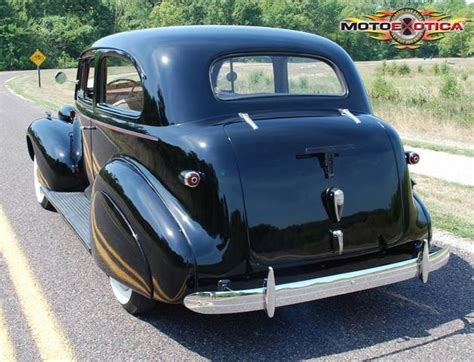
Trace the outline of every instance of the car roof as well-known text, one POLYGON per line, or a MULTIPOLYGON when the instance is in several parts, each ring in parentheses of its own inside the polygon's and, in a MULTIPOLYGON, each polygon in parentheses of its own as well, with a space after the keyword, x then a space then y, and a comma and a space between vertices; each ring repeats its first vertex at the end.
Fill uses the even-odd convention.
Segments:
POLYGON ((191 44, 195 47, 211 47, 217 50, 221 48, 249 46, 249 41, 251 41, 253 47, 270 48, 281 49, 297 41, 298 43, 305 42, 309 45, 321 47, 333 47, 338 45, 323 37, 299 31, 265 27, 247 26, 219 25, 199 25, 195 26, 176 26, 138 30, 114 34, 103 38, 94 43, 92 48, 101 47, 119 48, 132 53, 136 50, 152 44, 156 46, 163 46, 171 44, 177 47, 186 47, 191 44))
POLYGON ((163 125, 228 116, 242 112, 254 112, 308 110, 347 108, 357 112, 370 113, 371 111, 364 88, 350 56, 338 45, 330 40, 320 36, 298 31, 264 27, 242 26, 214 26, 182 26, 146 29, 114 34, 101 39, 94 43, 91 49, 116 49, 126 53, 134 59, 144 77, 144 87, 152 104, 156 104, 158 123, 163 125), (333 98, 313 96, 295 98, 291 95, 287 101, 280 99, 263 99, 259 97, 251 100, 234 101, 222 101, 215 98, 210 82, 210 67, 215 60, 228 54, 261 53, 267 52, 297 54, 304 54, 325 59, 334 66, 344 80, 348 93, 343 97, 333 98))

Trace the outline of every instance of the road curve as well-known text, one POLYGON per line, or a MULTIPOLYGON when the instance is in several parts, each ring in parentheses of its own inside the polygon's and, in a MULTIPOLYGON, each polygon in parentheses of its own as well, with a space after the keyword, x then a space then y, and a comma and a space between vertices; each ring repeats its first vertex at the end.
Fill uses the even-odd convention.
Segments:
POLYGON ((273 319, 269 319, 261 312, 236 315, 212 316, 194 314, 181 306, 161 306, 151 314, 138 318, 128 315, 114 299, 106 277, 95 265, 75 235, 58 214, 41 209, 35 200, 32 182, 32 164, 26 151, 25 132, 31 120, 42 116, 43 110, 9 93, 3 83, 15 73, 0 73, 0 209, 0 224, 4 233, 0 237, 1 246, 15 248, 13 253, 0 252, 0 350, 20 360, 38 359, 53 354, 55 346, 65 353, 72 353, 75 359, 125 360, 144 359, 188 360, 201 359, 229 360, 242 359, 292 360, 299 359, 404 359, 469 360, 474 355, 473 322, 474 317, 473 254, 463 249, 454 249, 450 262, 444 269, 431 274, 427 286, 416 280, 364 292, 278 309, 273 319), (27 264, 27 282, 35 281, 27 290, 18 281, 25 277, 14 261, 27 264), (37 326, 30 318, 39 315, 46 325, 37 326), (37 303, 30 301, 32 294, 41 301, 37 303), (40 328, 47 335, 39 336, 36 328, 40 328))

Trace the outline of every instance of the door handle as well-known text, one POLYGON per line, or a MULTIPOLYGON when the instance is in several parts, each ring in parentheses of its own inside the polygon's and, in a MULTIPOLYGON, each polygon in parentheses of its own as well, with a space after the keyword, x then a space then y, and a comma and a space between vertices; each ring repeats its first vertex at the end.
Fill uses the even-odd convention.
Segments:
POLYGON ((95 126, 81 126, 81 130, 94 130, 98 128, 95 126))

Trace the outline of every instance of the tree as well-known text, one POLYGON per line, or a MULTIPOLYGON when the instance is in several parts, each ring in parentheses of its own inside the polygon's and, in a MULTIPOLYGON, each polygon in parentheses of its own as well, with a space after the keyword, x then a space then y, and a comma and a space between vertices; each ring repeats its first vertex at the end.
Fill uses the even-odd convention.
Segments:
POLYGON ((250 25, 257 26, 262 24, 262 11, 259 5, 258 0, 240 0, 233 3, 231 18, 232 24, 239 25, 250 25))
POLYGON ((177 25, 186 25, 186 20, 184 8, 179 2, 171 1, 167 0, 163 0, 160 4, 154 7, 149 17, 148 25, 154 27, 159 27, 177 25))
POLYGON ((113 15, 113 22, 112 33, 131 30, 146 27, 150 13, 154 6, 159 3, 159 0, 102 0, 103 4, 109 9, 113 15))
POLYGON ((91 25, 85 24, 79 17, 70 15, 66 17, 54 15, 41 18, 34 26, 32 30, 37 34, 37 38, 38 46, 48 55, 48 59, 50 59, 54 62, 54 66, 62 67, 73 67, 77 65, 77 58, 82 50, 91 45, 91 39, 94 39, 95 30, 91 25))
MULTIPOLYGON (((465 26, 465 31, 448 34, 438 43, 439 53, 442 57, 455 56, 463 56, 461 57, 469 56, 470 52, 469 50, 472 37, 474 37, 473 32, 474 27, 471 22, 467 22, 463 25, 465 26)), ((463 18, 474 19, 474 4, 470 4, 470 6, 466 6, 463 0, 449 0, 442 4, 442 9, 453 18, 463 18)))
POLYGON ((311 27, 313 23, 313 19, 308 18, 308 14, 310 2, 297 0, 283 0, 279 1, 267 0, 262 0, 260 4, 262 11, 262 21, 263 25, 272 27, 292 29, 295 30, 308 31, 311 27))
POLYGON ((32 68, 31 63, 26 55, 33 49, 33 39, 32 34, 29 28, 31 24, 25 17, 19 16, 20 14, 13 4, 6 2, 2 2, 0 5, 0 70, 7 69, 19 69, 32 68))

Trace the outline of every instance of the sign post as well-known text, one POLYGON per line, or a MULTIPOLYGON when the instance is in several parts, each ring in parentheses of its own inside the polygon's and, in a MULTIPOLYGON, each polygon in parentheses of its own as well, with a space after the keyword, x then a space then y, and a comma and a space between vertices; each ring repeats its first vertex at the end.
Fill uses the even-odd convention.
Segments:
POLYGON ((36 51, 30 56, 30 60, 37 66, 38 78, 38 87, 41 88, 41 80, 40 65, 45 61, 47 57, 38 49, 36 49, 36 51))
POLYGON ((41 67, 37 66, 38 78, 38 87, 41 88, 41 77, 40 68, 41 67))

